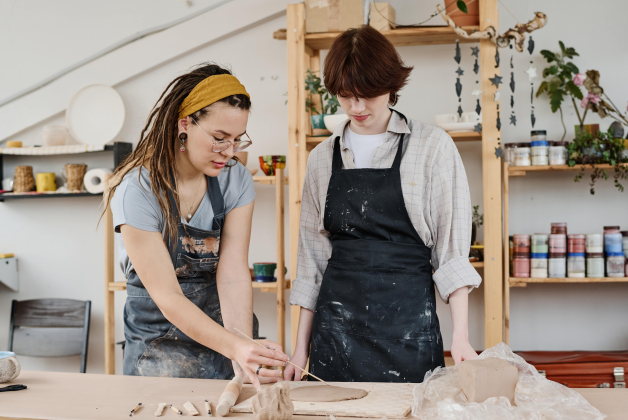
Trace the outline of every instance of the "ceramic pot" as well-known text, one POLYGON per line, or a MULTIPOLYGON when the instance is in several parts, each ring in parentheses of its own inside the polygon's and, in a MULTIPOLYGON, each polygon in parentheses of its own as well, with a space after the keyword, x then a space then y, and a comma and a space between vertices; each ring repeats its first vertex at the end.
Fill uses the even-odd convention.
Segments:
POLYGON ((19 376, 21 369, 20 365, 18 361, 13 352, 0 352, 0 383, 3 383, 11 381, 15 379, 19 376))
MULTIPOLYGON (((253 263, 253 269, 255 278, 255 282, 274 282, 278 279, 276 277, 277 263, 264 262, 266 263, 253 263)), ((287 268, 284 268, 286 274, 287 272, 287 268)))
POLYGON ((311 135, 316 136, 324 136, 332 134, 325 126, 324 117, 328 114, 317 114, 310 117, 313 134, 311 135))
POLYGON ((475 0, 464 0, 464 2, 467 6, 467 12, 466 14, 459 10, 457 6, 457 1, 445 0, 446 8, 446 14, 450 16, 456 25, 461 26, 472 26, 479 25, 479 1, 475 0))
POLYGON ((264 173, 268 176, 275 176, 275 169, 284 169, 286 165, 286 155, 266 155, 259 157, 260 167, 264 173))

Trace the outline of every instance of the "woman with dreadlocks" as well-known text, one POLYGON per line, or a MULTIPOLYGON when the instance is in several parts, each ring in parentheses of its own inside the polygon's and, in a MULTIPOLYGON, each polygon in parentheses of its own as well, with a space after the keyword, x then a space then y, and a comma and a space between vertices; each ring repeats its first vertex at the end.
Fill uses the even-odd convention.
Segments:
POLYGON ((127 278, 127 298, 124 315, 126 345, 122 372, 128 375, 229 379, 235 374, 249 379, 259 389, 260 383, 277 382, 282 371, 267 369, 260 366, 283 366, 288 359, 278 344, 267 341, 265 349, 235 334, 236 328, 257 338, 258 324, 252 310, 252 288, 247 259, 255 195, 252 176, 233 154, 252 144, 246 133, 251 100, 243 85, 227 69, 212 64, 201 66, 177 78, 169 84, 150 113, 136 149, 116 171, 108 183, 104 201, 112 209, 115 231, 121 234, 122 241, 118 241, 121 266, 127 278))

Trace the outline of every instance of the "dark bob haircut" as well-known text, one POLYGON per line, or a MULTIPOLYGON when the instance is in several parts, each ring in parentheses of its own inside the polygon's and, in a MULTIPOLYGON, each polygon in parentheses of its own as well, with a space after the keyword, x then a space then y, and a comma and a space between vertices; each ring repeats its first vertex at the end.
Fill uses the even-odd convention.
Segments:
POLYGON ((350 29, 344 32, 337 37, 324 61, 324 82, 327 89, 332 95, 347 97, 368 98, 389 94, 389 105, 395 105, 399 97, 398 93, 406 84, 413 67, 406 67, 394 46, 380 32, 373 28, 365 25, 358 28, 350 29))

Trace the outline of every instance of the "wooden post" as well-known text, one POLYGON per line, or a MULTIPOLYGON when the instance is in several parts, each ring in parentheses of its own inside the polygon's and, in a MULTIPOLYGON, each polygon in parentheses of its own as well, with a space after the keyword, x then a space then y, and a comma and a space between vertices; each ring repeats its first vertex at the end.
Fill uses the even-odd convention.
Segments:
MULTIPOLYGON (((290 271, 292 279, 296 277, 301 199, 303 182, 302 178, 301 159, 300 155, 306 151, 305 90, 305 31, 304 4, 287 4, 287 55, 288 103, 288 126, 289 150, 288 157, 289 179, 289 187, 290 271)), ((293 349, 296 342, 296 334, 293 333, 291 339, 293 349)), ((292 331, 295 331, 294 316, 292 316, 292 331)), ((297 311, 298 307, 291 310, 292 315, 297 311)))
MULTIPOLYGON (((500 74, 499 68, 495 67, 496 44, 489 40, 481 40, 480 59, 482 99, 482 151, 484 226, 485 261, 484 274, 485 339, 485 349, 500 343, 503 339, 502 252, 502 200, 500 176, 501 168, 501 160, 496 156, 496 152, 501 134, 496 125, 497 112, 504 113, 498 110, 500 102, 494 102, 494 93, 496 89, 488 79, 500 74)), ((499 32, 497 0, 480 0, 480 30, 484 30, 488 26, 492 26, 499 32)), ((507 85, 501 84, 500 89, 507 85)))
POLYGON ((115 374, 115 323, 114 300, 114 292, 109 290, 109 284, 114 282, 114 237, 113 218, 111 209, 109 206, 106 210, 104 220, 104 239, 105 262, 104 267, 105 277, 105 301, 104 310, 105 332, 105 374, 115 374))
POLYGON ((503 236, 504 246, 503 269, 504 275, 504 332, 505 336, 504 340, 507 345, 510 345, 509 341, 510 337, 510 283, 509 279, 510 275, 510 258, 509 235, 509 182, 508 163, 504 160, 502 173, 503 181, 503 191, 504 231, 503 236))
POLYGON ((284 169, 277 168, 275 172, 276 200, 277 247, 277 282, 276 286, 277 300, 277 327, 278 335, 277 342, 285 349, 285 292, 285 257, 284 236, 285 232, 284 209, 284 169))

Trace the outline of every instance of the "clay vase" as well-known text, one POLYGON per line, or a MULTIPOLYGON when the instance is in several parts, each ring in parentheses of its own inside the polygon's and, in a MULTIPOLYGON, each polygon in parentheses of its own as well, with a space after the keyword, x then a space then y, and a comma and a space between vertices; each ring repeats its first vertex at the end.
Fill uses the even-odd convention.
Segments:
POLYGON ((479 0, 464 0, 464 2, 467 6, 467 15, 458 9, 456 1, 449 0, 445 0, 446 8, 446 14, 450 16, 456 25, 461 26, 475 26, 479 25, 479 0))
POLYGON ((11 381, 17 378, 21 372, 21 368, 19 363, 13 352, 0 352, 0 383, 3 383, 11 381))

